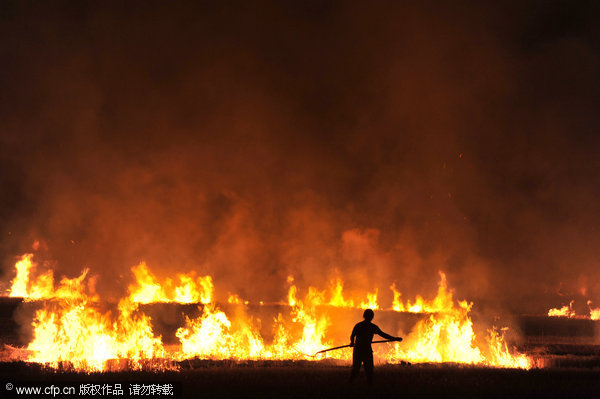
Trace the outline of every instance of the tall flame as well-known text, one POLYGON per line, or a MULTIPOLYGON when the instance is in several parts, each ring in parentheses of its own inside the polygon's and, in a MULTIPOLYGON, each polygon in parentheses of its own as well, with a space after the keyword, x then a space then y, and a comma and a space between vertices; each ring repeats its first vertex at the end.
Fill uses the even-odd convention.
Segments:
MULTIPOLYGON (((137 369, 142 368, 142 359, 164 358, 165 353, 160 336, 154 336, 151 325, 151 319, 137 309, 138 305, 126 297, 118 303, 118 315, 115 320, 109 312, 103 312, 92 302, 93 298, 80 291, 76 295, 68 296, 64 295, 54 296, 59 300, 50 303, 36 312, 33 322, 34 338, 27 348, 34 355, 28 360, 48 364, 57 368, 62 362, 68 362, 75 370, 92 371, 102 371, 108 367, 107 362, 113 359, 126 359, 130 368, 137 369)), ((61 284, 62 291, 68 286, 73 288, 85 278, 86 271, 79 278, 68 280, 71 284, 61 284)))
POLYGON ((15 263, 16 276, 12 282, 11 289, 9 295, 11 297, 28 297, 28 291, 27 287, 29 279, 29 273, 33 266, 32 261, 33 254, 25 254, 15 263))
POLYGON ((186 326, 178 329, 175 335, 180 339, 182 346, 182 357, 185 358, 197 356, 202 358, 219 359, 237 359, 250 358, 255 359, 261 356, 264 346, 259 333, 253 329, 251 325, 243 323, 236 328, 232 328, 232 324, 225 313, 217 308, 212 303, 204 307, 202 316, 194 320, 186 318, 186 326))
MULTIPOLYGON (((196 277, 195 273, 181 274, 160 281, 143 262, 131 269, 135 281, 128 287, 128 294, 121 299, 114 310, 102 303, 94 292, 86 269, 76 278, 65 278, 55 287, 51 270, 32 279, 35 264, 30 253, 17 260, 15 277, 9 295, 47 300, 36 313, 33 322, 33 339, 28 346, 28 361, 44 363, 54 367, 69 367, 84 371, 110 370, 115 364, 133 369, 173 367, 170 361, 197 357, 211 359, 314 359, 310 355, 334 344, 330 330, 332 324, 328 308, 380 308, 377 289, 362 296, 351 296, 344 292, 341 278, 332 279, 328 288, 322 290, 310 286, 302 297, 292 275, 288 277, 287 311, 280 312, 271 322, 272 339, 267 342, 261 334, 262 321, 248 315, 248 303, 235 294, 229 294, 228 306, 235 308, 234 314, 228 314, 213 300, 215 288, 210 276, 196 277), (200 316, 193 318, 186 317, 185 322, 175 333, 179 346, 166 348, 153 330, 151 318, 140 309, 138 305, 155 302, 199 303, 200 316)), ((377 348, 378 359, 392 363, 408 360, 414 362, 453 362, 508 367, 530 368, 527 356, 510 353, 504 337, 505 330, 490 329, 488 338, 477 340, 469 314, 473 304, 466 301, 455 302, 444 273, 440 273, 440 280, 436 297, 428 301, 419 296, 413 301, 402 302, 400 294, 392 284, 393 297, 392 310, 427 314, 415 326, 402 343, 387 344, 377 348)), ((351 351, 339 351, 323 355, 345 360, 350 359, 351 351)))
POLYGON ((407 310, 414 313, 430 313, 429 317, 418 322, 403 344, 395 347, 395 358, 407 359, 413 362, 450 362, 526 368, 530 367, 528 358, 524 355, 514 355, 510 353, 503 334, 499 334, 495 329, 490 330, 490 335, 484 343, 477 343, 476 336, 473 329, 473 323, 469 315, 473 304, 466 301, 459 301, 456 306, 453 299, 453 291, 448 289, 445 273, 440 272, 440 280, 436 297, 432 301, 427 301, 418 295, 414 303, 408 301, 405 305, 400 301, 401 295, 396 289, 394 284, 391 288, 394 293, 394 310, 407 310))

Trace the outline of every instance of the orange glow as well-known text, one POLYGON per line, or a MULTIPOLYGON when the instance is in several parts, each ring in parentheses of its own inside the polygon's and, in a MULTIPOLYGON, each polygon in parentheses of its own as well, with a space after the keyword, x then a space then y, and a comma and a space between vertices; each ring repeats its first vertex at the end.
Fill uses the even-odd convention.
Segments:
POLYGON ((587 304, 590 310, 590 319, 593 320, 600 320, 600 308, 592 308, 592 302, 589 300, 588 299, 587 304))
POLYGON ((16 277, 12 282, 12 286, 10 291, 9 296, 14 297, 28 297, 28 291, 27 287, 29 278, 29 274, 32 267, 32 260, 33 254, 24 254, 15 264, 16 273, 16 277))
POLYGON ((177 330, 176 335, 181 341, 181 352, 177 357, 184 358, 197 357, 212 359, 255 359, 261 357, 264 347, 260 334, 255 330, 251 324, 241 323, 234 326, 225 313, 210 303, 204 307, 202 316, 194 320, 186 318, 186 325, 177 330))
POLYGON ((569 304, 564 306, 560 308, 553 308, 548 311, 548 316, 553 317, 565 317, 572 318, 576 316, 575 312, 572 308, 574 301, 571 301, 569 304))
POLYGON ((288 297, 294 322, 302 325, 302 334, 300 340, 294 343, 294 347, 303 354, 311 354, 323 349, 331 343, 325 341, 325 335, 327 328, 330 323, 328 317, 324 314, 318 314, 316 307, 324 304, 324 294, 313 287, 310 287, 306 296, 303 301, 299 301, 296 297, 297 290, 295 286, 291 286, 289 292, 288 297))
POLYGON ((560 308, 553 308, 548 311, 548 316, 553 317, 562 317, 583 319, 600 320, 600 308, 592 308, 592 301, 588 299, 587 303, 589 310, 589 315, 578 315, 573 308, 574 300, 571 300, 569 304, 564 306, 560 308))
POLYGON ((393 309, 400 311, 404 309, 414 313, 430 313, 429 317, 419 321, 401 345, 396 345, 394 355, 386 360, 392 362, 396 359, 405 359, 415 363, 424 362, 450 362, 474 364, 483 364, 491 366, 529 368, 530 364, 528 359, 525 355, 511 354, 503 336, 491 329, 489 338, 483 342, 478 342, 473 329, 473 323, 469 315, 473 304, 466 301, 459 301, 455 304, 452 290, 448 289, 445 273, 440 272, 440 280, 436 297, 429 302, 418 295, 414 303, 408 301, 405 305, 400 301, 401 295, 396 289, 394 284, 391 288, 394 293, 393 309))
POLYGON ((66 362, 77 371, 105 371, 109 366, 109 360, 126 359, 129 368, 140 370, 143 366, 142 359, 164 358, 164 352, 160 338, 153 335, 149 317, 136 312, 136 305, 126 301, 119 302, 119 314, 116 320, 112 320, 109 313, 104 314, 84 301, 79 303, 70 304, 62 303, 56 306, 49 306, 37 311, 33 322, 34 338, 27 348, 33 354, 28 361, 44 363, 57 368, 62 362, 66 362))
POLYGON ((212 303, 213 282, 210 276, 199 277, 195 278, 193 273, 176 275, 180 283, 176 284, 170 278, 161 283, 156 278, 149 270, 145 262, 141 262, 138 266, 131 268, 137 282, 129 287, 131 294, 131 300, 136 303, 146 304, 150 303, 161 302, 194 303, 212 303))
POLYGON ((236 294, 229 294, 228 301, 228 303, 233 304, 245 304, 245 305, 249 304, 249 301, 245 300, 243 300, 236 294))
POLYGON ((343 281, 339 278, 337 278, 331 282, 330 294, 331 296, 329 302, 330 306, 341 307, 354 307, 354 301, 345 299, 343 293, 343 281))
MULTIPOLYGON (((236 305, 234 314, 228 314, 213 300, 215 289, 210 276, 198 277, 192 272, 160 281, 143 262, 131 269, 134 280, 114 310, 100 301, 91 288, 87 269, 78 277, 71 279, 63 278, 56 289, 50 277, 31 278, 35 264, 32 255, 23 255, 15 265, 17 277, 13 280, 11 293, 26 294, 28 298, 53 299, 36 312, 33 322, 34 336, 26 349, 30 354, 27 361, 43 363, 53 367, 69 367, 81 371, 104 371, 119 368, 137 369, 174 367, 172 361, 198 357, 206 359, 320 359, 327 357, 348 361, 352 352, 343 350, 326 353, 315 358, 308 356, 349 338, 332 336, 330 308, 366 309, 379 309, 377 288, 362 295, 352 296, 344 292, 341 278, 331 280, 329 287, 322 290, 312 286, 303 291, 295 285, 293 276, 288 277, 287 306, 265 325, 272 334, 268 341, 262 335, 263 321, 248 315, 248 303, 235 294, 229 294, 227 303, 236 305), (154 302, 199 303, 200 316, 194 318, 186 317, 184 324, 174 333, 180 344, 167 348, 163 344, 162 337, 153 331, 152 320, 139 309, 139 305, 154 302)), ((415 300, 404 303, 394 284, 391 288, 394 294, 392 310, 426 314, 405 337, 403 343, 390 343, 376 347, 377 358, 388 363, 410 362, 452 362, 503 367, 530 368, 528 357, 511 353, 504 339, 504 330, 491 329, 488 337, 476 339, 470 314, 473 304, 466 301, 455 302, 444 273, 441 273, 436 297, 429 301, 418 295, 415 300)), ((394 335, 403 333, 399 331, 387 331, 394 335)), ((52 276, 51 272, 40 275, 52 276)))
MULTIPOLYGON (((34 271, 37 265, 32 260, 34 254, 25 254, 15 263, 16 277, 12 282, 12 286, 9 295, 11 297, 21 297, 28 301, 46 299, 67 299, 74 300, 86 298, 89 302, 99 299, 94 295, 84 293, 87 287, 85 286, 84 281, 89 270, 85 268, 79 277, 70 279, 66 278, 61 279, 57 288, 54 287, 54 274, 52 270, 47 271, 34 278, 30 278, 30 274, 34 271)), ((93 287, 93 280, 89 279, 87 284, 93 287)))
POLYGON ((394 296, 393 301, 392 308, 394 311, 401 312, 405 312, 406 310, 403 303, 402 302, 402 294, 398 291, 397 290, 395 282, 389 287, 392 291, 394 296))
POLYGON ((440 272, 440 283, 439 283, 437 296, 431 301, 426 301, 418 294, 414 302, 408 301, 405 305, 401 301, 401 293, 396 290, 395 283, 390 287, 394 295, 393 310, 400 311, 405 311, 413 313, 434 313, 447 311, 453 309, 453 304, 452 293, 448 291, 446 277, 444 273, 440 272))

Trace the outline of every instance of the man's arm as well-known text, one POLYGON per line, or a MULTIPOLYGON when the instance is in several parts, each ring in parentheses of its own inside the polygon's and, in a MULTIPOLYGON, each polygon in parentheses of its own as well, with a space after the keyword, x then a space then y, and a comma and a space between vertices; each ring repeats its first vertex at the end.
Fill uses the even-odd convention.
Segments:
POLYGON ((352 347, 354 346, 354 342, 356 334, 356 326, 355 326, 352 331, 352 333, 350 339, 350 346, 352 347))
POLYGON ((376 334, 377 334, 386 339, 391 340, 400 341, 403 339, 399 337, 395 337, 385 333, 378 327, 377 328, 376 334))

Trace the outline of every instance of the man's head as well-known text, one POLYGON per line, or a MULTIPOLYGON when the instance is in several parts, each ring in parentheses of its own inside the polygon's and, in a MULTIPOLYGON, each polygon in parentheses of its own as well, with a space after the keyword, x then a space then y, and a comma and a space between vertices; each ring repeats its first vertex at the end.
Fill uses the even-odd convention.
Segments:
POLYGON ((363 314, 363 318, 368 321, 372 321, 374 317, 374 313, 373 310, 369 309, 366 309, 363 314))

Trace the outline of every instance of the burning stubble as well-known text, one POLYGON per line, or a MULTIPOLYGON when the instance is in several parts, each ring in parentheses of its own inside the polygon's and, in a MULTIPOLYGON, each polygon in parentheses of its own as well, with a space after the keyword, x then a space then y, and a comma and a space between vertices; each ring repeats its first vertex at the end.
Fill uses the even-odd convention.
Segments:
POLYGON ((131 268, 144 260, 164 293, 187 282, 210 276, 215 289, 213 303, 227 303, 230 293, 250 302, 278 303, 289 297, 288 275, 300 292, 325 291, 339 277, 356 308, 376 291, 379 303, 391 308, 397 291, 405 298, 435 298, 441 269, 460 297, 474 302, 472 311, 489 320, 499 314, 543 314, 576 298, 580 304, 600 299, 600 283, 597 278, 599 173, 597 96, 598 88, 597 25, 587 5, 574 6, 562 24, 554 23, 564 10, 550 8, 539 14, 535 5, 472 6, 442 5, 295 5, 265 4, 261 7, 190 5, 169 6, 43 5, 41 10, 7 2, 3 7, 2 73, 0 158, 2 191, 0 215, 4 292, 12 288, 14 256, 26 252, 35 239, 43 243, 35 255, 42 270, 53 270, 55 286, 61 276, 77 277, 85 267, 96 280, 93 295, 116 305, 130 294, 131 268))

